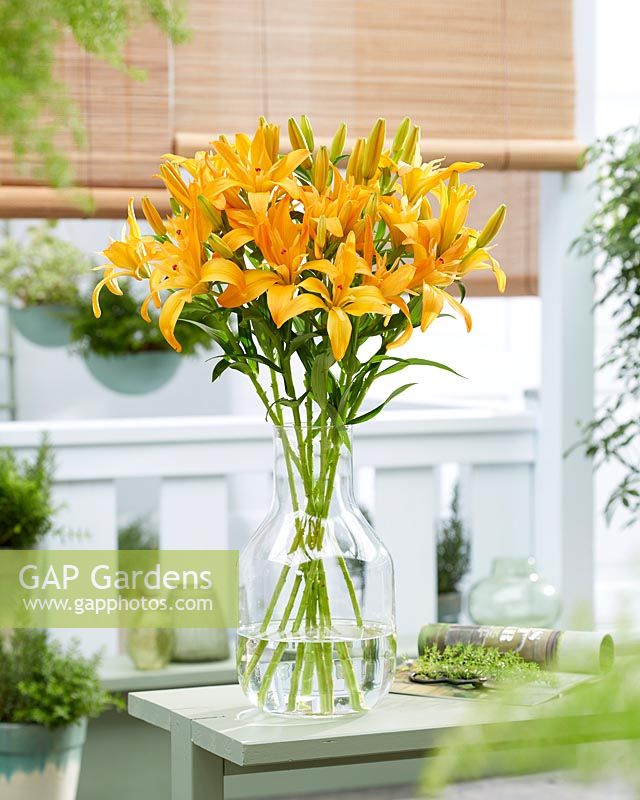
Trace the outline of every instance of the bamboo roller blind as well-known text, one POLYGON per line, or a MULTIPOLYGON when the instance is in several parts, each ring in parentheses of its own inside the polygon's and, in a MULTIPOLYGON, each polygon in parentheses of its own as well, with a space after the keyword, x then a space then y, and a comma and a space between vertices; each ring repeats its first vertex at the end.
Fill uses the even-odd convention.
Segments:
MULTIPOLYGON (((56 67, 87 123, 87 149, 75 152, 66 140, 81 185, 91 188, 98 217, 121 216, 128 194, 147 193, 159 184, 153 177, 160 155, 171 150, 187 154, 205 146, 215 133, 254 129, 260 113, 285 126, 288 115, 309 114, 320 141, 331 136, 340 120, 348 120, 350 137, 367 133, 376 116, 386 116, 391 129, 407 113, 423 126, 424 157, 483 161, 489 170, 478 176, 479 199, 471 221, 480 224, 503 199, 510 209, 497 254, 510 275, 511 292, 536 292, 537 169, 575 169, 581 147, 574 137, 574 101, 571 0, 370 0, 189 0, 189 25, 193 32, 192 41, 173 49, 152 25, 140 30, 126 47, 129 66, 147 70, 147 80, 139 83, 80 51, 72 41, 62 43, 56 67)), ((0 216, 80 216, 71 199, 19 177, 6 147, 0 147, 0 216)), ((478 277, 476 291, 494 291, 490 275, 478 277)), ((163 194, 157 189, 151 193, 162 205, 163 194)))

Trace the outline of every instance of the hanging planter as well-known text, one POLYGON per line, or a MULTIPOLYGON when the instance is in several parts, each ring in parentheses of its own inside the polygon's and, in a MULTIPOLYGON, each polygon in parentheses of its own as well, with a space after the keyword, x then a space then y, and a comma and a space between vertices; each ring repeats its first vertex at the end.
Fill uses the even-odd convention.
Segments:
POLYGON ((104 356, 89 352, 85 357, 87 367, 96 380, 111 391, 127 395, 138 395, 158 390, 169 382, 179 368, 180 358, 176 353, 170 351, 144 352, 121 355, 104 356))
POLYGON ((11 306, 9 310, 10 320, 15 330, 30 342, 39 346, 52 348, 63 347, 69 344, 70 338, 70 324, 67 317, 71 311, 70 306, 53 305, 36 305, 19 308, 11 306))
POLYGON ((55 222, 46 222, 29 228, 25 240, 19 240, 7 235, 0 243, 0 290, 4 291, 10 302, 9 313, 12 325, 19 334, 32 343, 44 347, 62 347, 68 344, 70 339, 69 313, 79 300, 77 285, 78 278, 90 268, 91 261, 82 250, 55 235, 55 222))
MULTIPOLYGON (((141 301, 123 285, 121 295, 104 294, 99 307, 100 317, 96 319, 91 306, 88 302, 73 309, 71 336, 74 347, 83 357, 89 371, 98 382, 112 391, 126 395, 140 395, 159 390, 168 383, 177 371, 180 364, 180 357, 168 344, 156 325, 146 321, 139 314, 141 301)), ((184 339, 183 354, 192 355, 204 345, 211 346, 211 339, 207 333, 193 325, 181 323, 184 339)))

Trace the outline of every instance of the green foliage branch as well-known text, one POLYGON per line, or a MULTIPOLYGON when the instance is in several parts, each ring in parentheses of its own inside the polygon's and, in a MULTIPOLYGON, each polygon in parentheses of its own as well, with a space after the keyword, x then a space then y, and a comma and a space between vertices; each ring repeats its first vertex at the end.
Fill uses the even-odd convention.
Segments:
POLYGON ((0 5, 0 133, 10 140, 16 160, 23 168, 55 186, 69 186, 73 180, 73 171, 57 140, 62 132, 68 131, 77 146, 84 144, 84 127, 76 106, 69 97, 66 87, 55 75, 55 50, 66 35, 70 35, 83 50, 104 60, 117 69, 127 70, 133 77, 145 77, 127 69, 123 53, 125 42, 143 22, 152 21, 174 42, 182 42, 187 35, 183 26, 185 3, 181 0, 27 0, 4 0, 0 5))
POLYGON ((640 399, 640 128, 634 125, 595 143, 587 152, 586 159, 595 169, 596 209, 582 234, 574 243, 574 249, 583 254, 594 253, 598 255, 595 277, 601 278, 604 288, 596 303, 607 310, 617 327, 617 337, 606 353, 599 368, 610 372, 615 381, 615 394, 606 398, 598 408, 595 418, 584 427, 582 443, 597 467, 605 463, 616 464, 622 471, 622 478, 608 498, 605 511, 608 520, 620 509, 626 513, 628 526, 640 522, 640 417, 638 410, 640 399))

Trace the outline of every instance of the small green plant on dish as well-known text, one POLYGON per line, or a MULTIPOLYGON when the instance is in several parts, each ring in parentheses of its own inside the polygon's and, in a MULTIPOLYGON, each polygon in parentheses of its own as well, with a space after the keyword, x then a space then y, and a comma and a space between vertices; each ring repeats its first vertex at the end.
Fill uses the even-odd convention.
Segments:
POLYGON ((29 227, 24 243, 10 236, 6 226, 4 239, 0 244, 0 289, 6 290, 7 295, 25 307, 46 305, 71 306, 79 303, 78 280, 91 266, 91 261, 87 254, 73 244, 57 236, 55 232, 56 222, 45 222, 29 227))
POLYGON ((435 681, 468 681, 484 679, 492 683, 507 684, 536 681, 540 682, 545 680, 545 675, 538 664, 527 662, 516 652, 502 652, 495 648, 486 648, 469 644, 447 645, 441 652, 435 644, 430 647, 407 667, 419 677, 435 681))
MULTIPOLYGON (((157 325, 146 322, 139 314, 140 302, 128 288, 122 286, 123 295, 119 296, 109 293, 104 293, 101 298, 102 315, 99 319, 95 318, 89 301, 81 302, 75 306, 68 316, 71 326, 71 340, 77 350, 84 355, 91 353, 105 357, 145 352, 173 352, 157 325)), ((198 327, 182 321, 177 324, 180 331, 183 354, 192 355, 199 346, 210 348, 212 343, 210 336, 198 327)), ((155 318, 153 306, 149 310, 151 315, 155 318)))

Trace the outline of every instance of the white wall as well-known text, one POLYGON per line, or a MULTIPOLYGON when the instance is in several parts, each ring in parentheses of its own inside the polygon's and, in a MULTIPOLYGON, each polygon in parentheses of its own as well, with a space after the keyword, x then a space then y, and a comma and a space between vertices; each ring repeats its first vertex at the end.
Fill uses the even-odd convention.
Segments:
MULTIPOLYGON (((640 122, 640 49, 638 45, 638 32, 640 28, 640 4, 632 0, 597 0, 597 51, 596 120, 598 136, 604 136, 622 127, 640 122)), ((640 525, 632 529, 623 527, 623 520, 620 515, 607 526, 603 511, 609 492, 615 486, 619 472, 613 467, 601 469, 596 475, 596 562, 597 608, 600 625, 616 621, 623 614, 630 617, 634 625, 640 626, 640 525)), ((596 358, 600 357, 615 334, 615 328, 609 312, 605 308, 596 310, 596 358)), ((596 377, 596 401, 600 400, 615 388, 609 376, 599 372, 596 377)), ((601 279, 597 284, 601 289, 603 283, 601 279)), ((636 410, 640 416, 640 402, 636 410)))

